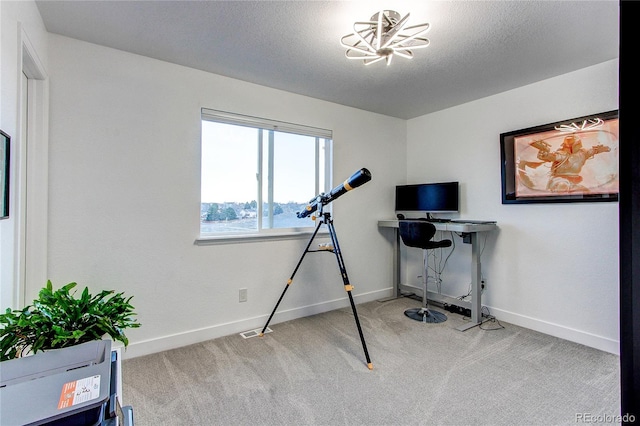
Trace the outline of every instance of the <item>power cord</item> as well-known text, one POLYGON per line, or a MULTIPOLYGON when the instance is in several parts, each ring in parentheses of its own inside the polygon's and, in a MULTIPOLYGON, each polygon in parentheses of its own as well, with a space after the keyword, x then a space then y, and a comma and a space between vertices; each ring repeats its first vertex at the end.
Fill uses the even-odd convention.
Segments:
POLYGON ((490 310, 485 306, 484 305, 481 309, 482 316, 484 316, 487 318, 486 320, 481 322, 479 326, 480 329, 488 331, 500 330, 505 328, 499 321, 496 317, 490 314, 490 310), (486 328, 482 326, 487 322, 497 323, 497 325, 492 328, 486 328), (486 315, 485 313, 486 310, 486 315))

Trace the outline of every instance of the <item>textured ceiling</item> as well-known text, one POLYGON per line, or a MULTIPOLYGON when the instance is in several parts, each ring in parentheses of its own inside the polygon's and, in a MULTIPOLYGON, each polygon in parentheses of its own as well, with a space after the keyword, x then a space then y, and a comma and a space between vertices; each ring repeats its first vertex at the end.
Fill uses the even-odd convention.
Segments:
POLYGON ((386 3, 375 0, 369 1, 87 1, 41 0, 36 2, 48 31, 54 33, 246 81, 391 116, 408 119, 508 90, 616 58, 619 51, 619 1, 395 1, 386 3), (396 58, 389 67, 382 62, 367 66, 360 61, 347 60, 338 40, 351 31, 354 21, 367 20, 380 9, 394 9, 402 15, 411 12, 409 25, 430 22, 430 46, 416 51, 414 60, 396 58))

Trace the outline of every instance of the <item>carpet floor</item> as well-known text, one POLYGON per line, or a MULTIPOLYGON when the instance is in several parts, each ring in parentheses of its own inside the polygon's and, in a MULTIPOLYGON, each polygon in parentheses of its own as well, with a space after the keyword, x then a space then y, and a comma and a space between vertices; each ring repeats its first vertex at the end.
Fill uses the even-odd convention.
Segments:
POLYGON ((232 335, 176 349, 123 361, 123 403, 133 406, 136 426, 159 425, 551 425, 599 422, 615 423, 620 410, 620 377, 618 356, 506 323, 488 322, 464 332, 454 329, 466 321, 461 315, 447 313, 448 321, 438 324, 423 324, 403 315, 405 309, 419 306, 419 302, 408 298, 401 298, 386 302, 370 302, 356 306, 373 367, 369 371, 350 307, 269 326, 274 331, 263 336, 245 339, 239 335, 232 335))

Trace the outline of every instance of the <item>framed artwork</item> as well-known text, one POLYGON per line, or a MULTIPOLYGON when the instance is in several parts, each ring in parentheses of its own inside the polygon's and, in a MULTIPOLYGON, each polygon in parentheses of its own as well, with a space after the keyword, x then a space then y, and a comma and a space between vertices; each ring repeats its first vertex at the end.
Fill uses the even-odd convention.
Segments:
POLYGON ((0 219, 4 219, 9 217, 9 172, 10 150, 10 137, 5 133, 0 130, 0 219))
POLYGON ((615 110, 500 134, 501 160, 502 204, 523 203, 584 202, 618 201, 619 185, 619 132, 618 111, 615 110))

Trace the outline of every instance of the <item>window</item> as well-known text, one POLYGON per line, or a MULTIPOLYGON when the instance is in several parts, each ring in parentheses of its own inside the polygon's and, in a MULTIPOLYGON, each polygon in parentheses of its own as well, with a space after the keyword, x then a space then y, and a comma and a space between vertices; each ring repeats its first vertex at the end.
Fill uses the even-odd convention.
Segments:
POLYGON ((201 194, 200 237, 300 232, 314 227, 313 220, 297 218, 296 213, 302 211, 310 200, 318 193, 331 191, 331 156, 332 134, 327 130, 240 115, 202 108, 201 159, 201 194))

